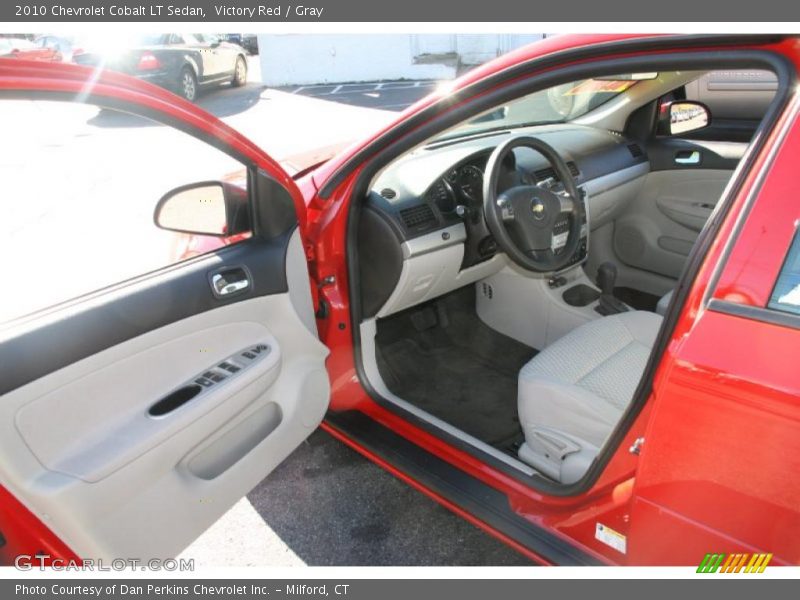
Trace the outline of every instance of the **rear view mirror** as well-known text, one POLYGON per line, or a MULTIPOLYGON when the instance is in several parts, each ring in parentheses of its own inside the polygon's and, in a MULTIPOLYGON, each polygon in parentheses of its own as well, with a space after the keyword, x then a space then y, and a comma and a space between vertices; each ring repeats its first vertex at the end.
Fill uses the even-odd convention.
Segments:
POLYGON ((223 237, 245 232, 250 229, 246 190, 228 183, 212 181, 194 183, 173 189, 161 198, 156 207, 154 215, 155 225, 162 229, 186 233, 217 236, 223 237))
POLYGON ((700 129, 709 125, 710 121, 710 111, 706 106, 698 102, 690 101, 678 101, 667 104, 668 110, 668 130, 670 135, 677 135, 700 129))

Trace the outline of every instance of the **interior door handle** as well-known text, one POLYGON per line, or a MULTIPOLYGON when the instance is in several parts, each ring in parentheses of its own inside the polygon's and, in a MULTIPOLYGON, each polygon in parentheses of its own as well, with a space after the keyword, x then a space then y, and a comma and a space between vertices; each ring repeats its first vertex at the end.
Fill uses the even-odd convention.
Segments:
POLYGON ((213 293, 219 297, 226 297, 234 294, 243 292, 250 288, 251 283, 248 274, 244 268, 237 267, 212 274, 210 281, 213 293))
POLYGON ((699 151, 695 150, 696 151, 681 151, 676 154, 674 160, 676 164, 687 165, 695 165, 700 163, 701 155, 699 151))

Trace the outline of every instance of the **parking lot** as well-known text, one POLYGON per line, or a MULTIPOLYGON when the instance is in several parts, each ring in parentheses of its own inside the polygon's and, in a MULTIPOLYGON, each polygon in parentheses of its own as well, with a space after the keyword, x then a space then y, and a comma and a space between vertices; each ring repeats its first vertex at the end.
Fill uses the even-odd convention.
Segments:
POLYGON ((400 111, 406 108, 435 89, 439 82, 433 81, 391 81, 387 82, 331 84, 286 87, 278 89, 292 94, 305 96, 355 106, 393 111, 400 111))
MULTIPOLYGON (((5 274, 8 281, 29 281, 25 295, 15 295, 2 305, 1 321, 163 266, 173 244, 171 234, 154 229, 151 214, 158 198, 174 185, 223 175, 206 169, 214 162, 204 154, 209 150, 189 137, 186 147, 174 144, 175 131, 140 118, 86 106, 56 106, 50 103, 16 101, 3 112, 4 135, 18 144, 0 157, 0 174, 5 198, 25 198, 31 189, 39 191, 40 200, 13 203, 9 217, 0 227, 0 250, 11 256, 34 236, 39 241, 24 263, 13 262, 5 274), (74 173, 83 166, 92 187, 88 191, 74 173), (50 274, 31 278, 30 273, 50 274)), ((323 433, 318 432, 183 554, 202 564, 228 566, 265 565, 516 565, 527 562, 520 556, 323 433)), ((259 84, 257 64, 251 62, 251 82, 240 88, 225 88, 203 94, 197 103, 255 141, 279 160, 302 152, 359 138, 390 121, 396 113, 433 90, 437 82, 384 82, 269 89, 259 84)))

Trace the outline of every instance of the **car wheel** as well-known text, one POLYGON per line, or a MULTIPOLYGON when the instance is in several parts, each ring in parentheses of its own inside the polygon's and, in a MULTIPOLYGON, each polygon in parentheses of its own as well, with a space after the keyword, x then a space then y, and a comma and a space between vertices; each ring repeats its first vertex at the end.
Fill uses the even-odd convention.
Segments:
POLYGON ((191 102, 194 102, 197 96, 197 79, 192 69, 186 66, 181 72, 181 74, 178 89, 180 95, 187 100, 191 102))
POLYGON ((242 86, 246 83, 247 79, 247 64, 245 60, 242 56, 238 56, 236 60, 235 66, 234 77, 232 83, 233 86, 238 87, 242 86))

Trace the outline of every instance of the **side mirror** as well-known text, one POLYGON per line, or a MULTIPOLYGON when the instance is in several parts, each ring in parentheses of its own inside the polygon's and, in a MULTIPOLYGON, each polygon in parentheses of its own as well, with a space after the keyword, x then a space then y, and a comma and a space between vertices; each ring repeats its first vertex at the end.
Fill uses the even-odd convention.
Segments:
POLYGON ((250 230, 250 221, 248 209, 248 197, 246 189, 224 182, 210 181, 190 184, 173 189, 162 197, 157 204, 154 213, 154 221, 157 227, 167 230, 185 233, 225 237, 245 232, 250 230))
POLYGON ((664 115, 664 125, 663 129, 670 135, 678 135, 704 128, 710 124, 711 116, 709 109, 704 104, 693 101, 677 101, 666 104, 662 109, 662 115, 664 115))

